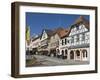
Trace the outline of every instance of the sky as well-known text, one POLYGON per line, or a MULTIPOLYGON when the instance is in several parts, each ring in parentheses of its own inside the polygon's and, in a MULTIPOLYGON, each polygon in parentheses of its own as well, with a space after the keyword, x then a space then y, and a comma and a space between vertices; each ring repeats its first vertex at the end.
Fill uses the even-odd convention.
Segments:
MULTIPOLYGON (((71 26, 75 21, 75 20, 79 18, 79 16, 81 16, 81 15, 70 14, 58 14, 44 13, 40 13, 26 12, 26 26, 29 26, 30 28, 30 33, 31 37, 35 35, 37 35, 41 34, 42 30, 45 29, 51 29, 52 30, 59 27, 65 28, 65 29, 71 26)), ((83 17, 88 20, 89 20, 89 15, 83 15, 82 16, 85 16, 83 17)))

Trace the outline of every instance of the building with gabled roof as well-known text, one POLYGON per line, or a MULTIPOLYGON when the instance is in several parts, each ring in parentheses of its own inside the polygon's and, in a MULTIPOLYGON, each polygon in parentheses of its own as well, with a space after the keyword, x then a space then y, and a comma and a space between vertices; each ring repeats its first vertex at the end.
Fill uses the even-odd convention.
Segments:
POLYGON ((63 36, 59 42, 60 46, 59 45, 60 55, 61 53, 64 57, 65 55, 67 59, 73 60, 88 61, 89 61, 89 54, 90 56, 89 51, 89 44, 90 46, 89 37, 90 39, 89 34, 90 36, 89 32, 90 34, 89 30, 90 32, 89 28, 90 26, 89 25, 89 21, 87 20, 82 16, 80 16, 70 27, 70 28, 65 36, 63 36))
POLYGON ((30 50, 33 52, 30 54, 34 55, 32 54, 38 54, 38 49, 40 46, 40 36, 35 36, 37 37, 32 37, 30 43, 30 50))
POLYGON ((49 44, 48 47, 49 52, 48 55, 51 56, 58 56, 59 54, 59 41, 63 35, 64 36, 66 34, 66 30, 60 27, 58 28, 53 30, 53 33, 51 37, 50 38, 49 44))
POLYGON ((48 55, 48 47, 50 39, 50 37, 55 33, 51 30, 47 29, 43 29, 42 32, 40 39, 40 44, 39 53, 44 55, 48 55))
POLYGON ((90 29, 89 21, 87 20, 82 16, 81 16, 67 29, 65 29, 61 27, 57 28, 53 30, 47 29, 43 29, 41 35, 40 34, 39 38, 37 38, 33 39, 33 42, 31 42, 35 44, 31 47, 33 48, 34 46, 34 50, 39 54, 53 56, 60 57, 64 59, 71 60, 87 61, 89 61, 89 54, 90 56, 89 47, 90 43, 89 41, 90 31, 89 27, 90 29), (34 45, 37 44, 37 41, 39 45, 34 45), (35 49, 36 48, 38 49, 35 49))

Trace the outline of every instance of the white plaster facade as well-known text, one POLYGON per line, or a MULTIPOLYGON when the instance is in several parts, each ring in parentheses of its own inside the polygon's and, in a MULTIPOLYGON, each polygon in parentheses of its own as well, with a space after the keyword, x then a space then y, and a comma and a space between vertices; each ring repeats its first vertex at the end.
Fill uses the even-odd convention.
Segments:
POLYGON ((35 37, 37 38, 32 39, 30 43, 30 49, 31 51, 35 49, 37 49, 37 50, 36 54, 38 51, 39 46, 40 48, 40 37, 35 37))
POLYGON ((48 36, 45 30, 44 30, 40 40, 41 43, 40 44, 41 47, 49 45, 48 44, 48 36))
POLYGON ((48 47, 49 51, 49 55, 56 56, 57 56, 57 52, 58 54, 57 50, 59 47, 59 42, 60 38, 58 34, 57 33, 55 34, 54 35, 50 37, 50 41, 48 47))
POLYGON ((39 47, 40 54, 47 55, 48 55, 48 51, 49 51, 48 47, 50 39, 50 32, 52 31, 48 30, 45 30, 45 28, 42 32, 42 34, 40 40, 40 49, 39 47))
POLYGON ((63 38, 59 41, 60 47, 59 45, 60 54, 62 54, 68 57, 67 58, 67 59, 78 60, 85 61, 89 61, 89 43, 90 45, 89 41, 90 43, 89 38, 89 29, 87 28, 86 27, 84 24, 81 24, 77 26, 74 25, 70 30, 70 31, 69 35, 63 38))

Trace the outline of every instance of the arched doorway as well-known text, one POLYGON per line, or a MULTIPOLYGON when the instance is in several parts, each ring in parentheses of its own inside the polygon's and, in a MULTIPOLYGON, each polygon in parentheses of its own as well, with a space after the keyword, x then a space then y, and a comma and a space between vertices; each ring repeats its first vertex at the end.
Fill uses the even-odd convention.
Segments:
POLYGON ((51 49, 50 51, 50 55, 51 57, 55 57, 56 55, 56 49, 51 49))
POLYGON ((78 50, 76 50, 76 56, 80 56, 80 51, 78 50))
POLYGON ((62 50, 62 59, 64 59, 64 50, 62 50))
POLYGON ((56 52, 59 53, 60 53, 60 50, 58 48, 56 52))
POLYGON ((74 59, 74 51, 72 49, 70 52, 70 59, 74 59))
POLYGON ((78 50, 76 50, 76 60, 80 60, 80 51, 78 50))
POLYGON ((68 56, 68 52, 66 48, 65 53, 65 57, 67 60, 68 56))
POLYGON ((56 55, 59 59, 60 57, 61 53, 60 55, 60 50, 58 48, 56 51, 56 55))
POLYGON ((82 49, 83 58, 87 58, 88 57, 87 52, 87 50, 85 48, 83 51, 82 49))

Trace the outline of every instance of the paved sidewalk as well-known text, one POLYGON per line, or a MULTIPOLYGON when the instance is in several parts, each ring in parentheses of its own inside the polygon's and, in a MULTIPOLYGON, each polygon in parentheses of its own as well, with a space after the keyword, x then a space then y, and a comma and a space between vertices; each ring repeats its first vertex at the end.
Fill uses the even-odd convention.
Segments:
POLYGON ((72 60, 62 59, 54 57, 50 57, 42 55, 34 55, 37 59, 38 62, 42 64, 38 66, 55 66, 60 65, 58 66, 65 65, 76 65, 89 64, 89 62, 85 61, 76 61, 72 60))

